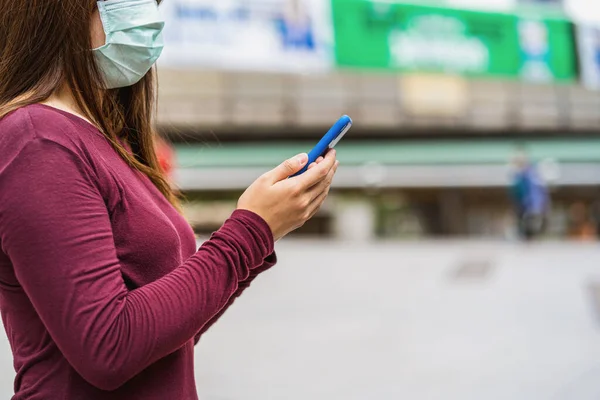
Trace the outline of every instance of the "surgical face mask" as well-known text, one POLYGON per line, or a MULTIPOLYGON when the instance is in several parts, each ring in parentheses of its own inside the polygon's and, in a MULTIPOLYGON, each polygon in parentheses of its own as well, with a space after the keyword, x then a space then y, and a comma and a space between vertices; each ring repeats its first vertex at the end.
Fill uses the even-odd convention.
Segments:
POLYGON ((165 23, 160 17, 156 0, 109 0, 97 2, 98 7, 106 37, 105 45, 93 50, 98 66, 104 77, 106 87, 110 89, 130 86, 138 82, 145 76, 155 63, 161 54, 163 47, 162 31, 165 23))

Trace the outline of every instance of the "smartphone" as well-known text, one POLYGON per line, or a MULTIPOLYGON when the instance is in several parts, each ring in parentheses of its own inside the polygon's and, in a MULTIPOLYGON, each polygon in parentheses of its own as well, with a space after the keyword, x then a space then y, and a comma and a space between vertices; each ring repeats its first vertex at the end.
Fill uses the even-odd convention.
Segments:
POLYGON ((336 122, 317 144, 308 154, 308 162, 304 168, 293 176, 297 176, 302 174, 307 171, 308 167, 320 157, 325 155, 329 149, 333 149, 349 130, 352 126, 352 121, 350 117, 346 115, 344 115, 336 122))

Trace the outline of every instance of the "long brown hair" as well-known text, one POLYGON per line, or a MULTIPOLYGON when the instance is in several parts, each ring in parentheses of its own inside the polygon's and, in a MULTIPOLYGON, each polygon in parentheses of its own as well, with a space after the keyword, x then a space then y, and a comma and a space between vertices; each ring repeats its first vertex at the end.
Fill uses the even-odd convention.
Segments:
POLYGON ((178 200, 166 179, 157 159, 155 145, 155 132, 153 128, 153 117, 156 105, 155 98, 156 84, 154 71, 150 71, 139 83, 127 88, 108 90, 104 88, 103 80, 91 50, 90 23, 96 4, 96 0, 0 0, 0 118, 21 107, 45 101, 63 85, 68 85, 82 113, 97 126, 121 157, 132 167, 144 173, 174 206, 179 207, 178 200), (130 154, 120 141, 124 141, 132 148, 130 154))

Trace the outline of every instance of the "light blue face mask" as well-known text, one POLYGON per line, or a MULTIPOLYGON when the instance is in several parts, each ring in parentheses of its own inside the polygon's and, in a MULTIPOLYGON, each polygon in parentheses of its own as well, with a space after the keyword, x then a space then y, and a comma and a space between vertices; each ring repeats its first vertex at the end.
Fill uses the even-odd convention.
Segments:
POLYGON ((106 37, 105 45, 93 50, 98 66, 104 77, 106 87, 110 89, 130 86, 138 82, 148 73, 159 57, 164 46, 162 36, 164 22, 159 14, 157 0, 109 0, 97 2, 98 7, 106 37))

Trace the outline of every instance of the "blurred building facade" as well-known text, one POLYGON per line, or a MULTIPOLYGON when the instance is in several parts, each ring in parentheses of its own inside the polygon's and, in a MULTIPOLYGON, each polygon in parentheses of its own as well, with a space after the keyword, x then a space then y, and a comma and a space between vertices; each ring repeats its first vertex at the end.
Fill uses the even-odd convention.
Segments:
POLYGON ((514 235, 515 228, 508 189, 512 178, 510 161, 517 146, 526 148, 552 191, 552 206, 547 235, 564 237, 573 231, 573 204, 583 204, 586 223, 593 226, 595 205, 600 196, 600 47, 600 11, 584 1, 445 0, 435 1, 301 0, 247 0, 243 1, 171 0, 160 6, 167 20, 165 53, 159 65, 160 89, 158 129, 173 142, 175 160, 172 178, 186 195, 186 213, 199 232, 206 233, 217 228, 235 206, 235 199, 256 177, 288 157, 309 150, 339 116, 348 113, 356 123, 339 147, 340 169, 333 194, 323 212, 300 233, 350 238, 447 236, 502 237, 514 235))

